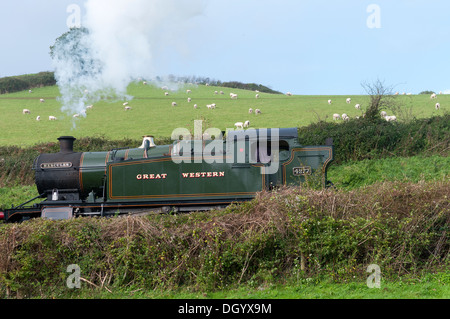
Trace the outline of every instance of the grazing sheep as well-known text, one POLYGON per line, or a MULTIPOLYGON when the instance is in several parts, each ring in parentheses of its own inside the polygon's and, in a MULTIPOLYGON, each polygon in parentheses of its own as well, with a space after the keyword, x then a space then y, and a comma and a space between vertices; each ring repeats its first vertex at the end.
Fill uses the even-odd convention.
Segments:
POLYGON ((45 102, 45 101, 42 97, 40 100, 41 103, 45 102))
POLYGON ((332 102, 330 98, 328 101, 329 106, 330 105, 331 105, 332 102))
POLYGON ((49 116, 49 120, 56 120, 58 119, 54 116, 49 116))
POLYGON ((170 94, 167 92, 164 93, 166 97, 167 96, 170 94))
POLYGON ((40 121, 40 117, 39 114, 36 118, 36 121, 40 121))
POLYGON ((145 81, 143 81, 143 85, 147 85, 147 82, 145 81))
POLYGON ((197 107, 197 104, 194 104, 194 109, 197 109, 198 105, 197 107))
POLYGON ((435 105, 435 109, 438 110, 440 109, 440 103, 436 103, 435 105))
POLYGON ((172 102, 171 106, 172 105, 173 106, 177 106, 177 103, 176 102, 172 102))
POLYGON ((243 127, 249 127, 250 123, 250 122, 248 119, 246 122, 245 120, 243 127))
POLYGON ((192 90, 188 89, 187 88, 186 93, 191 93, 191 91, 192 90))
POLYGON ((430 99, 435 99, 437 97, 435 93, 432 93, 430 97, 430 99))
POLYGON ((333 115, 333 119, 335 120, 339 120, 340 119, 340 115, 336 113, 334 114, 333 115))
POLYGON ((343 116, 341 116, 344 121, 348 121, 349 120, 349 116, 345 113, 343 114, 341 115, 343 116))
POLYGON ((238 95, 234 93, 230 93, 231 100, 232 99, 237 99, 238 97, 238 95))
POLYGON ((391 121, 396 121, 397 119, 395 115, 391 115, 393 116, 387 116, 385 117, 386 121, 390 122, 391 121))
POLYGON ((217 95, 218 93, 218 91, 214 91, 214 94, 217 95))
MULTIPOLYGON (((94 108, 93 107, 93 105, 88 105, 86 108, 86 110, 94 108)), ((124 104, 125 106, 125 103, 124 104)), ((128 104, 128 103, 127 102, 127 104, 128 104)))
POLYGON ((387 112, 383 111, 380 112, 381 117, 385 118, 387 116, 387 112))
POLYGON ((360 104, 356 104, 355 107, 357 110, 360 110, 360 104))
POLYGON ((125 106, 124 110, 125 108, 125 112, 126 111, 133 109, 129 106, 125 106))
POLYGON ((225 93, 222 91, 220 91, 220 94, 223 95, 225 93))
POLYGON ((126 106, 130 103, 126 102, 122 104, 124 105, 122 106, 126 106))
POLYGON ((74 114, 73 117, 73 118, 77 118, 80 117, 80 114, 76 113, 78 114, 74 114))
POLYGON ((187 100, 187 102, 191 102, 191 98, 189 97, 187 100))
POLYGON ((214 102, 213 104, 209 104, 205 106, 209 109, 213 109, 217 106, 216 105, 214 102))
POLYGON ((27 92, 32 93, 32 90, 31 89, 27 92))
POLYGON ((248 112, 250 114, 254 113, 253 112, 253 109, 251 107, 248 112))
POLYGON ((350 104, 351 102, 351 98, 347 98, 346 101, 347 104, 350 104))
POLYGON ((294 95, 290 92, 287 92, 286 94, 287 96, 291 96, 294 95))
POLYGON ((255 114, 261 114, 261 110, 259 109, 255 109, 255 114))
POLYGON ((29 109, 23 109, 22 113, 25 114, 30 114, 31 113, 29 109))
POLYGON ((256 94, 255 97, 256 98, 258 99, 259 98, 259 94, 256 94))
POLYGON ((243 127, 244 123, 242 122, 237 122, 234 124, 237 130, 239 128, 243 129, 243 127))

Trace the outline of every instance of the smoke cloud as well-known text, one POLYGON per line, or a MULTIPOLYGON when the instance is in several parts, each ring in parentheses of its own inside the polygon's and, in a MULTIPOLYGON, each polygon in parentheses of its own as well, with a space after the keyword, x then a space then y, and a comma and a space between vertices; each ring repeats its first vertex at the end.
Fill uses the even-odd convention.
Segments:
POLYGON ((132 99, 127 94, 127 87, 131 81, 141 78, 149 80, 153 79, 157 76, 165 76, 164 64, 174 51, 182 55, 189 49, 185 39, 192 25, 192 18, 201 14, 205 8, 205 0, 86 0, 85 5, 85 15, 82 20, 82 28, 69 31, 62 40, 55 43, 52 56, 55 75, 61 94, 62 110, 70 114, 83 114, 86 105, 102 99, 132 99))

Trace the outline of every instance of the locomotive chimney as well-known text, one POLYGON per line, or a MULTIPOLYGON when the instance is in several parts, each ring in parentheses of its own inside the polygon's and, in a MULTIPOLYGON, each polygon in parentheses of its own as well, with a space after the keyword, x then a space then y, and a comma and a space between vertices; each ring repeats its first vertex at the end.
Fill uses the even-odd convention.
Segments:
POLYGON ((58 138, 58 139, 60 143, 60 152, 63 153, 72 153, 73 151, 73 143, 77 139, 71 136, 62 136, 58 138))

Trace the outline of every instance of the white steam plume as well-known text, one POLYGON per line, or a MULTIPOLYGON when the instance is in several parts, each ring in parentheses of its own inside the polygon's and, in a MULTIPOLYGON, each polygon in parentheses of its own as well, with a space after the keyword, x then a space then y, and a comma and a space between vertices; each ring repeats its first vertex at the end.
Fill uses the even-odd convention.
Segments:
POLYGON ((176 50, 183 53, 187 47, 184 38, 188 31, 192 18, 202 13, 205 7, 205 0, 87 0, 85 4, 86 14, 82 23, 83 28, 73 32, 69 32, 63 41, 58 41, 53 48, 53 64, 55 71, 55 77, 61 93, 62 110, 70 114, 78 113, 83 114, 86 104, 105 98, 124 99, 132 98, 125 93, 129 83, 138 78, 152 79, 164 72, 161 68, 165 53, 169 50, 176 50))

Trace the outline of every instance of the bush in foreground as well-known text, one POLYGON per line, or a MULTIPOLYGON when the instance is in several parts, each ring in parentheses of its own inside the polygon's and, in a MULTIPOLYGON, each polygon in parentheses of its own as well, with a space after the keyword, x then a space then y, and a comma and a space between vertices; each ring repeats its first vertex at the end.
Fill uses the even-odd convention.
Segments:
POLYGON ((260 193, 254 201, 228 207, 222 211, 174 215, 153 215, 144 217, 82 218, 65 221, 32 220, 18 225, 0 225, 0 295, 19 296, 43 296, 66 289, 67 265, 76 264, 80 267, 83 284, 111 289, 132 286, 141 289, 174 289, 180 287, 189 287, 196 290, 209 291, 242 285, 257 286, 283 282, 293 277, 302 278, 326 276, 338 282, 353 278, 367 278, 365 271, 369 264, 379 264, 384 278, 444 269, 448 267, 450 246, 448 235, 450 224, 449 200, 450 184, 442 182, 392 183, 387 182, 347 192, 331 190, 316 191, 298 188, 284 188, 277 191, 260 193))

